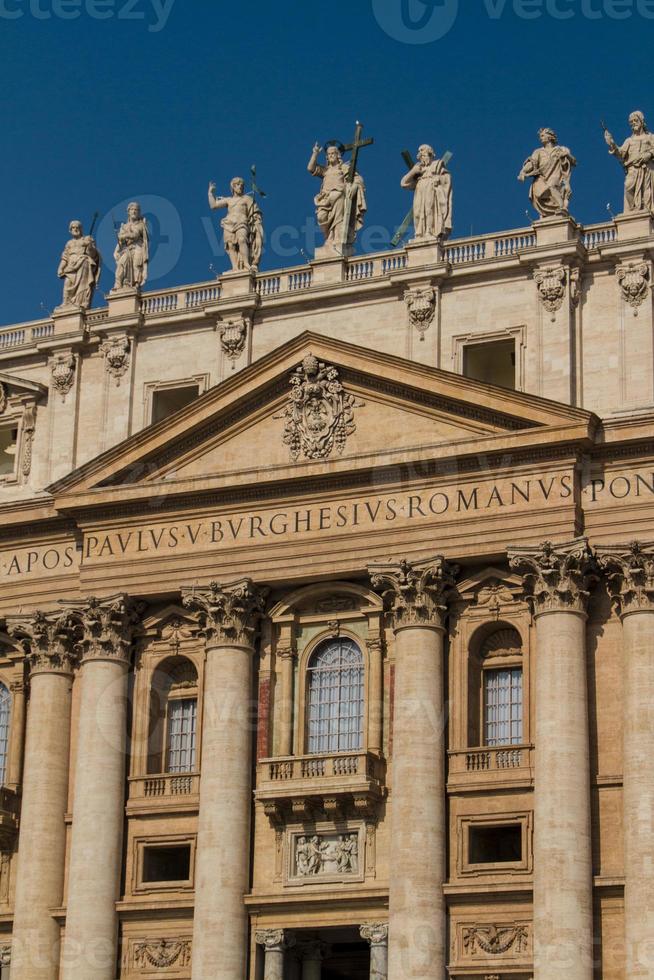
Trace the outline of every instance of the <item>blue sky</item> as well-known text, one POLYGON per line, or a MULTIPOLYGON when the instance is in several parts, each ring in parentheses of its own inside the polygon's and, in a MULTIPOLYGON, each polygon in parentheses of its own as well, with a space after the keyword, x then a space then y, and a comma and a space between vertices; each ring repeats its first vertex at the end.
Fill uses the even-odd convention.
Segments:
POLYGON ((210 177, 226 190, 230 178, 257 163, 259 183, 267 192, 264 208, 268 245, 262 268, 303 263, 298 247, 312 253, 313 198, 319 183, 305 171, 313 140, 350 139, 358 117, 376 145, 362 152, 360 166, 368 189, 367 248, 382 248, 410 206, 410 195, 398 186, 404 167, 399 151, 426 142, 453 152, 455 237, 526 225, 527 187, 515 179, 541 125, 553 126, 578 159, 571 210, 584 223, 605 220, 607 202, 622 210, 622 177, 619 165, 607 154, 599 123, 603 117, 620 140, 627 135, 627 113, 641 107, 654 120, 651 73, 654 8, 653 0, 460 0, 450 31, 428 43, 412 43, 445 29, 457 0, 344 0, 238 4, 217 0, 0 0, 0 78, 3 101, 1 175, 3 192, 1 324, 38 318, 61 302, 56 269, 70 218, 80 217, 87 227, 95 210, 101 213, 99 240, 106 257, 101 290, 111 289, 111 220, 121 218, 126 200, 145 199, 159 244, 148 289, 204 280, 229 266, 217 249, 219 213, 209 217, 205 193, 210 177))

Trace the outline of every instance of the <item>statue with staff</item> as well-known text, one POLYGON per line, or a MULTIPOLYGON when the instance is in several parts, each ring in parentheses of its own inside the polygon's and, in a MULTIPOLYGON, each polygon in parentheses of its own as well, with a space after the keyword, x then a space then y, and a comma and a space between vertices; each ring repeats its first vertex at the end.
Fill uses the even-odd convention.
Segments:
POLYGON ((87 309, 91 307, 95 290, 99 281, 102 264, 102 260, 93 237, 96 215, 93 221, 89 235, 84 235, 81 220, 70 221, 69 230, 72 236, 66 244, 62 253, 57 275, 63 280, 63 296, 62 307, 87 309))
POLYGON ((654 213, 654 135, 649 132, 643 112, 636 110, 628 117, 632 134, 620 147, 602 121, 602 126, 610 154, 614 155, 621 163, 625 172, 625 189, 624 212, 648 211, 654 213))
POLYGON ((357 170, 359 152, 362 148, 373 144, 373 139, 362 139, 363 125, 357 121, 353 143, 342 144, 333 139, 326 144, 324 165, 317 163, 323 148, 318 142, 314 146, 307 166, 308 172, 322 180, 321 188, 314 200, 317 220, 325 239, 325 249, 335 255, 348 255, 352 252, 358 231, 362 228, 367 207, 364 182, 357 170), (352 153, 349 162, 342 161, 344 152, 352 153))
POLYGON ((413 213, 414 236, 416 240, 431 239, 446 240, 452 231, 452 178, 447 168, 448 163, 452 156, 449 152, 441 159, 437 158, 434 150, 429 144, 423 144, 418 148, 416 164, 405 150, 403 156, 409 168, 401 181, 401 187, 414 191, 413 213))
MULTIPOLYGON (((231 196, 215 197, 216 185, 213 181, 209 183, 208 195, 209 207, 213 210, 226 209, 227 213, 221 222, 225 250, 230 260, 233 271, 257 271, 262 254, 264 238, 263 225, 263 215, 256 198, 257 192, 264 196, 253 183, 251 193, 245 193, 245 180, 241 177, 235 177, 230 181, 231 196)), ((252 171, 254 179, 255 170, 253 166, 252 171)))

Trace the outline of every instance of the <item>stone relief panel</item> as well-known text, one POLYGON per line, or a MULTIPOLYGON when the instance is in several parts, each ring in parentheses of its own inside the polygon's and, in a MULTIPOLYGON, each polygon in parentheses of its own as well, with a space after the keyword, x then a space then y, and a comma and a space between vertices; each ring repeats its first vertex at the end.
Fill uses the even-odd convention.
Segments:
POLYGON ((180 937, 155 939, 135 940, 130 942, 128 961, 130 972, 140 977, 155 976, 167 976, 184 977, 189 976, 192 956, 192 942, 190 938, 180 937))
MULTIPOLYGON (((503 976, 502 970, 511 970, 512 977, 515 971, 527 968, 526 973, 533 958, 533 929, 531 921, 520 917, 513 917, 509 911, 505 920, 490 920, 487 916, 473 920, 467 918, 454 922, 451 937, 451 960, 456 974, 481 971, 498 969, 498 976, 503 976)), ((484 976, 496 974, 483 972, 484 976)))
POLYGON ((307 832, 294 830, 288 832, 287 840, 288 860, 286 884, 295 886, 302 885, 364 880, 366 855, 366 829, 364 824, 357 827, 331 828, 307 832))

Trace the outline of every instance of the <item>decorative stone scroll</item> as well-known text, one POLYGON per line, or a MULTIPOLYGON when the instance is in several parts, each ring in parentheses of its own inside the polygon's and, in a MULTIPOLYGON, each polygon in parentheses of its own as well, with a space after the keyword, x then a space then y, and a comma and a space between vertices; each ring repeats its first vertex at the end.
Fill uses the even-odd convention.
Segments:
POLYGON ((26 651, 28 664, 32 674, 41 673, 58 673, 71 674, 77 662, 76 640, 80 636, 73 617, 68 611, 53 613, 36 612, 30 617, 9 618, 7 624, 9 634, 20 641, 26 651))
POLYGON ((619 614, 623 615, 630 612, 654 609, 654 543, 645 543, 633 542, 625 547, 597 547, 599 565, 606 575, 608 589, 614 604, 619 614))
POLYGON ((266 952, 282 952, 287 949, 295 946, 296 940, 293 933, 282 929, 265 929, 256 931, 255 938, 257 945, 261 945, 266 952))
POLYGON ((528 950, 529 931, 528 927, 521 925, 500 926, 494 925, 465 928, 462 935, 463 949, 467 955, 472 956, 481 953, 494 956, 506 954, 510 951, 516 954, 524 953, 528 950))
POLYGON ((232 363, 232 370, 234 370, 236 362, 242 354, 245 348, 251 323, 248 318, 242 316, 237 320, 218 321, 218 330, 222 349, 225 355, 232 363))
POLYGON ((426 332, 433 321, 436 312, 437 294, 433 287, 417 287, 406 290, 404 294, 408 312, 409 322, 420 334, 420 340, 424 341, 426 332))
POLYGON ((60 394, 63 402, 73 386, 76 366, 76 355, 70 351, 61 351, 54 354, 50 362, 51 377, 53 386, 60 394))
POLYGON ((509 562, 511 569, 522 574, 526 597, 534 614, 556 610, 585 612, 590 592, 599 575, 599 567, 585 537, 566 545, 556 545, 546 542, 537 549, 523 548, 509 548, 509 562))
POLYGON ((645 300, 649 291, 650 268, 647 262, 631 262, 620 266, 617 270, 616 276, 624 301, 630 305, 634 312, 634 316, 638 316, 638 310, 645 300))
POLYGON ((91 597, 83 601, 70 603, 72 613, 81 630, 80 648, 82 652, 82 661, 107 659, 129 663, 134 630, 140 622, 140 615, 145 607, 125 594, 119 594, 103 599, 91 597))
POLYGON ((332 453, 342 454, 349 436, 355 432, 354 409, 364 404, 356 402, 354 396, 346 392, 339 379, 339 374, 336 368, 319 361, 313 354, 308 354, 290 378, 291 390, 287 405, 282 413, 274 417, 285 420, 283 442, 288 445, 292 461, 297 461, 301 455, 312 460, 328 458, 332 453))
POLYGON ((360 932, 361 938, 368 941, 372 945, 387 945, 388 941, 389 927, 387 923, 373 923, 360 926, 360 932))
POLYGON ((141 968, 168 969, 174 966, 179 968, 190 966, 192 945, 190 939, 162 939, 155 941, 147 941, 136 944, 134 948, 134 963, 141 968))
POLYGON ((100 351, 104 355, 107 372, 114 380, 117 387, 119 387, 122 378, 127 371, 129 366, 131 345, 129 337, 124 336, 110 338, 100 346, 100 351))
POLYGON ((540 299, 544 307, 551 315, 552 322, 556 321, 556 314, 563 304, 566 291, 566 269, 562 266, 549 266, 537 271, 534 278, 536 283, 540 299))
POLYGON ((447 599, 454 588, 458 567, 447 563, 443 557, 438 556, 421 568, 415 567, 405 560, 387 565, 374 565, 369 567, 372 587, 377 590, 381 590, 384 601, 393 614, 395 630, 413 626, 443 626, 447 608, 447 599))
POLYGON ((0 381, 0 416, 6 411, 8 399, 6 386, 0 381))
POLYGON ((264 613, 267 590, 258 587, 248 578, 229 585, 221 585, 213 581, 206 590, 197 590, 193 588, 182 589, 182 600, 184 607, 200 613, 201 628, 207 639, 221 644, 253 646, 254 638, 259 620, 264 613))

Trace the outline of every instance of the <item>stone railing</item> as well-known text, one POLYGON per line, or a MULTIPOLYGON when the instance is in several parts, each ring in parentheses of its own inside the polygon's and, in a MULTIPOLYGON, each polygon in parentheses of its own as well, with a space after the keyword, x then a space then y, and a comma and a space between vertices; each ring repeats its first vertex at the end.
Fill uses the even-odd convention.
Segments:
POLYGON ((380 760, 375 756, 361 751, 323 755, 312 755, 264 760, 260 763, 261 777, 271 782, 280 782, 292 780, 341 778, 345 776, 360 776, 374 778, 379 778, 380 760))
POLYGON ((495 780, 499 779, 520 780, 529 779, 533 768, 533 746, 528 744, 491 747, 484 747, 453 751, 449 752, 449 781, 472 781, 472 785, 486 774, 495 780))
POLYGON ((582 240, 587 250, 591 251, 604 245, 609 244, 617 240, 617 228, 613 222, 585 226, 582 235, 582 240))
POLYGON ((14 326, 3 329, 0 329, 0 351, 11 348, 34 344, 54 334, 54 325, 53 321, 48 319, 14 326))
POLYGON ((532 228, 525 228, 498 235, 492 234, 452 240, 445 245, 446 260, 453 265, 472 264, 487 260, 512 256, 536 246, 536 235, 532 228))
POLYGON ((142 312, 147 316, 202 308, 215 302, 220 298, 220 286, 217 280, 185 287, 144 293, 142 297, 142 312))
POLYGON ((137 801, 171 801, 191 797, 199 797, 199 773, 194 773, 174 773, 156 774, 139 777, 133 777, 129 779, 130 787, 129 796, 130 802, 137 801))

